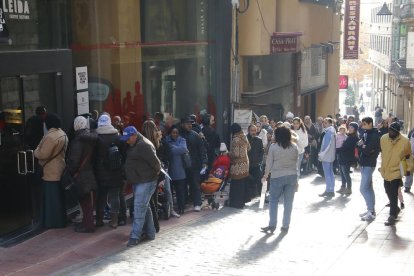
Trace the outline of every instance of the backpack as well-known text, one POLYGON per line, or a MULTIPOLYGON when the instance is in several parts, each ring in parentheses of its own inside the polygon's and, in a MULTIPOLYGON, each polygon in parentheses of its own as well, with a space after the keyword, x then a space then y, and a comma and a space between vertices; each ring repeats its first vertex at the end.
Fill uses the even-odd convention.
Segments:
POLYGON ((112 171, 116 170, 120 170, 122 167, 122 156, 120 152, 118 147, 113 143, 111 143, 107 149, 107 153, 105 158, 103 162, 104 162, 104 167, 108 170, 112 171))

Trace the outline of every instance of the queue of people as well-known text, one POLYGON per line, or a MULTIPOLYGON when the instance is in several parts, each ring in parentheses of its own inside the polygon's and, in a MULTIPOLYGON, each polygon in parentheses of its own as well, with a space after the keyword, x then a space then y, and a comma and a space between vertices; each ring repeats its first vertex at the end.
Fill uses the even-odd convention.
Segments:
POLYGON ((366 203, 366 211, 359 215, 363 221, 373 221, 376 217, 372 175, 376 167, 378 155, 382 152, 381 174, 384 178, 384 187, 390 201, 390 216, 384 225, 394 225, 399 212, 398 197, 402 203, 402 178, 406 177, 405 191, 409 193, 412 183, 412 146, 414 139, 412 132, 409 140, 400 134, 400 124, 395 121, 388 126, 387 131, 376 129, 372 118, 366 116, 359 122, 351 116, 347 118, 318 117, 315 124, 308 115, 303 120, 288 112, 285 121, 276 122, 263 115, 245 130, 237 123, 231 124, 231 139, 229 151, 214 129, 214 116, 206 114, 198 124, 196 116, 186 116, 176 124, 165 122, 162 113, 156 112, 154 119, 145 120, 140 133, 134 125, 123 124, 120 116, 112 116, 107 113, 97 114, 93 124, 88 116, 77 116, 73 123, 73 135, 69 138, 61 128, 60 119, 54 114, 42 114, 47 131, 36 148, 35 155, 43 172, 43 223, 46 228, 66 227, 66 218, 61 176, 68 173, 73 180, 71 189, 76 193, 83 216, 82 220, 73 230, 82 233, 93 233, 96 227, 104 226, 104 209, 109 206, 110 220, 108 224, 112 229, 127 224, 127 207, 124 194, 127 185, 131 185, 134 198, 130 214, 133 220, 128 246, 134 246, 145 240, 153 240, 160 229, 158 221, 158 190, 163 189, 166 198, 165 203, 173 216, 177 218, 184 214, 190 203, 194 212, 200 212, 202 204, 202 194, 200 185, 208 176, 217 157, 226 157, 230 162, 228 175, 230 179, 229 207, 243 209, 246 204, 266 191, 269 199, 269 221, 267 226, 262 228, 263 232, 274 233, 277 223, 278 202, 282 199, 284 208, 281 231, 287 233, 290 224, 294 198, 301 175, 317 171, 325 177, 326 189, 319 196, 328 200, 335 196, 335 167, 341 176, 341 186, 337 193, 347 196, 352 194, 351 168, 358 166, 361 174, 360 192, 366 203), (94 208, 96 212, 95 222, 93 216, 94 208), (400 163, 404 164, 400 172, 400 163))

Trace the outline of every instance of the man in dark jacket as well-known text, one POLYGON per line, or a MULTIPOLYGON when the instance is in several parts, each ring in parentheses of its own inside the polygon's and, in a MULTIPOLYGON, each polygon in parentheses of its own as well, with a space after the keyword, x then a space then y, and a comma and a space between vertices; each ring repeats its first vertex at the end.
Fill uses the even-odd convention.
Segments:
POLYGON ((264 152, 263 143, 261 138, 257 137, 257 127, 254 125, 250 125, 248 129, 248 133, 247 137, 251 147, 250 151, 248 152, 249 162, 249 192, 250 198, 253 198, 261 193, 262 185, 261 181, 262 175, 262 169, 261 167, 263 162, 263 158, 264 152))
POLYGON ((206 140, 208 163, 208 170, 210 170, 214 161, 216 158, 218 154, 220 146, 220 138, 216 131, 215 130, 211 125, 211 120, 212 116, 210 114, 206 114, 203 118, 202 125, 203 123, 202 133, 203 133, 206 140))
POLYGON ((373 119, 370 117, 364 117, 362 120, 362 127, 364 130, 362 137, 357 144, 360 155, 359 158, 359 163, 361 167, 361 182, 360 191, 366 203, 367 207, 367 211, 359 215, 363 221, 370 221, 374 220, 376 216, 375 209, 375 197, 372 180, 372 175, 374 171, 376 166, 377 160, 380 150, 380 136, 377 129, 373 127, 373 119))
POLYGON ((121 141, 125 141, 129 146, 127 150, 127 155, 125 165, 125 170, 127 181, 132 183, 134 195, 134 218, 129 241, 127 245, 129 247, 135 246, 144 239, 154 240, 156 232, 153 221, 152 213, 149 204, 152 195, 156 189, 158 176, 161 168, 161 164, 156 154, 156 150, 151 142, 136 130, 133 126, 125 127, 121 141))
POLYGON ((194 122, 191 117, 186 117, 181 120, 180 136, 184 138, 186 141, 191 161, 191 168, 186 168, 187 182, 190 188, 190 193, 193 199, 193 210, 197 212, 201 211, 201 205, 200 174, 205 174, 206 172, 208 160, 205 147, 201 138, 196 132, 192 130, 192 125, 194 122))

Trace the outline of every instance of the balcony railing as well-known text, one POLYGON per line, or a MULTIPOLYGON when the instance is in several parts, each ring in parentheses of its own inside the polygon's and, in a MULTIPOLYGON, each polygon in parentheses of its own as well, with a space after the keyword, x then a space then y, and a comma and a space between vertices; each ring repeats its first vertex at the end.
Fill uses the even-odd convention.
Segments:
POLYGON ((397 79, 399 83, 408 85, 412 83, 414 80, 410 73, 406 67, 406 60, 401 59, 392 63, 391 68, 391 73, 396 76, 397 79))

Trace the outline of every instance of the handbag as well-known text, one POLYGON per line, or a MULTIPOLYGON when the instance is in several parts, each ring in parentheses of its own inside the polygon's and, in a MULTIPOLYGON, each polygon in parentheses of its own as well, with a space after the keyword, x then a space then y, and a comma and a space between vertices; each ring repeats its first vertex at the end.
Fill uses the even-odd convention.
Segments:
POLYGON ((184 168, 187 169, 191 168, 192 166, 191 158, 188 151, 182 155, 183 163, 184 168))
POLYGON ((61 187, 65 190, 69 190, 74 186, 82 168, 83 168, 90 156, 91 156, 92 152, 90 152, 82 161, 80 166, 76 173, 72 176, 69 170, 68 166, 66 166, 62 174, 60 183, 61 187))

